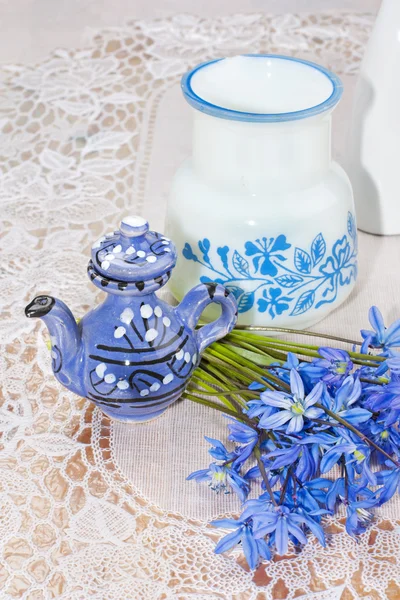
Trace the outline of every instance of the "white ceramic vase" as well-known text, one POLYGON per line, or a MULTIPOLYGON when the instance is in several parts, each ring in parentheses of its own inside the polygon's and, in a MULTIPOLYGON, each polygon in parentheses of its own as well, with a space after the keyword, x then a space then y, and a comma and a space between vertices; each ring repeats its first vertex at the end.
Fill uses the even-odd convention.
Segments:
POLYGON ((400 0, 383 0, 379 13, 364 56, 355 96, 350 135, 348 169, 353 186, 357 211, 358 228, 371 233, 385 235, 400 234, 400 210, 398 174, 399 167, 400 120, 398 115, 400 102, 400 0))
POLYGON ((167 232, 177 245, 179 257, 171 282, 172 293, 180 300, 188 289, 201 281, 221 282, 236 296, 239 308, 239 324, 303 328, 315 324, 346 299, 354 285, 357 271, 357 238, 351 185, 343 169, 331 159, 331 113, 342 95, 342 84, 336 76, 318 65, 288 57, 253 55, 213 61, 199 66, 183 77, 182 87, 185 98, 193 108, 194 124, 192 156, 184 163, 175 176, 168 208, 167 232))

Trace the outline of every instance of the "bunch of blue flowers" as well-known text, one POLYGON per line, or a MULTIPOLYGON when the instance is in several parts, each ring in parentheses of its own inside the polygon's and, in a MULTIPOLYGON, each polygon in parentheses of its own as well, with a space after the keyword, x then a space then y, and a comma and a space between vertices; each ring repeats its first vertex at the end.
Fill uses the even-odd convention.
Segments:
POLYGON ((236 493, 242 504, 242 511, 238 519, 223 519, 212 522, 214 526, 230 530, 218 543, 215 551, 220 554, 240 544, 250 569, 255 569, 261 560, 269 560, 274 554, 285 555, 291 545, 304 546, 313 535, 325 546, 324 516, 333 514, 342 506, 347 533, 354 537, 364 532, 373 518, 373 509, 388 501, 400 488, 400 353, 400 319, 387 329, 378 308, 372 307, 369 314, 372 330, 361 330, 362 342, 351 342, 350 350, 306 345, 236 330, 221 343, 215 344, 208 350, 186 393, 188 399, 213 407, 227 415, 231 450, 218 440, 206 438, 211 446, 209 452, 214 460, 207 468, 193 473, 187 478, 208 483, 213 492, 236 493), (251 498, 255 481, 261 482, 262 492, 258 498, 251 498), (221 399, 221 404, 205 398, 213 393, 221 399), (356 344, 362 347, 356 352, 356 344))

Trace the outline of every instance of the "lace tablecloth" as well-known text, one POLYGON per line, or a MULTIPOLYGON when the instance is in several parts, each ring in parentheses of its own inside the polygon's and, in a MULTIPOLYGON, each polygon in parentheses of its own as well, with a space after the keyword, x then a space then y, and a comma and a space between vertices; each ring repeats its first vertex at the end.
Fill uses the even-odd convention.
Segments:
MULTIPOLYGON (((373 18, 366 14, 332 13, 313 15, 249 15, 209 20, 186 16, 129 24, 125 27, 94 32, 84 50, 55 52, 49 59, 34 67, 1 67, 0 116, 1 288, 1 387, 0 430, 2 434, 0 458, 0 598, 125 600, 312 599, 318 600, 389 599, 400 598, 400 539, 396 519, 400 514, 396 502, 377 516, 373 527, 356 543, 345 534, 340 519, 331 522, 329 544, 325 550, 312 542, 303 551, 262 566, 255 574, 245 569, 239 554, 215 557, 213 549, 217 533, 206 525, 209 518, 239 509, 233 496, 214 496, 210 490, 185 481, 186 474, 209 463, 203 435, 224 436, 224 420, 201 407, 178 403, 157 421, 140 426, 113 424, 88 403, 61 388, 52 376, 44 328, 24 318, 22 308, 36 293, 51 293, 65 300, 79 318, 101 297, 85 277, 90 245, 95 237, 116 227, 122 215, 133 213, 145 214, 155 229, 163 230, 167 192, 174 170, 190 149, 190 114, 179 92, 179 75, 198 62, 219 56, 248 52, 274 52, 294 54, 323 63, 343 76, 347 94, 335 116, 335 155, 342 157, 352 88, 373 18)), ((361 271, 358 288, 346 304, 323 323, 324 330, 353 336, 366 322, 366 310, 371 303, 380 304, 388 320, 399 314, 398 239, 360 235, 361 271)))

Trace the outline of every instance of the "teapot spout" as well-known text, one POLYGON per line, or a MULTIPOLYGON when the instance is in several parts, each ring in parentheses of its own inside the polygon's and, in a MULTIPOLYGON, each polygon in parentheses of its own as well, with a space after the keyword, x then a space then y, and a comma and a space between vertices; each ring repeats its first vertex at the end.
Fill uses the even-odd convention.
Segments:
POLYGON ((55 375, 62 385, 78 395, 85 396, 82 373, 82 346, 81 331, 69 308, 60 300, 44 294, 35 298, 25 309, 25 313, 28 318, 41 318, 49 330, 51 341, 52 368, 55 375))

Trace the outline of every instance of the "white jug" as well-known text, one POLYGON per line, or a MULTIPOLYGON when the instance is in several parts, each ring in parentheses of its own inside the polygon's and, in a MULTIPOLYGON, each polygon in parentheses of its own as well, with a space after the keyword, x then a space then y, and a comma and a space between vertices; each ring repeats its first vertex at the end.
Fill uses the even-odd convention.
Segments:
POLYGON ((237 298, 240 324, 300 328, 308 327, 322 319, 347 297, 354 285, 357 271, 357 238, 351 185, 343 169, 331 160, 331 115, 342 94, 342 84, 336 76, 321 66, 294 58, 271 55, 251 55, 218 60, 200 65, 183 77, 182 87, 185 98, 193 108, 194 124, 192 156, 184 163, 175 176, 168 208, 167 232, 177 245, 178 261, 171 280, 171 292, 180 300, 188 289, 200 282, 214 281, 223 283, 237 298))
POLYGON ((357 220, 359 228, 370 233, 385 235, 400 234, 400 196, 398 175, 400 167, 400 120, 399 116, 400 94, 400 0, 383 0, 363 61, 356 89, 350 135, 348 170, 353 185, 357 212, 357 220))

